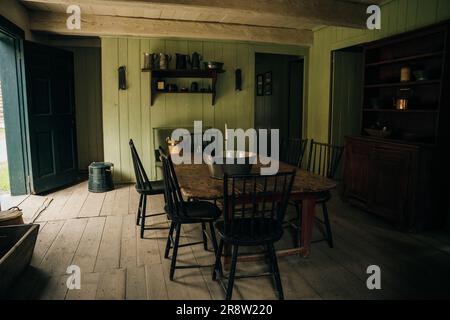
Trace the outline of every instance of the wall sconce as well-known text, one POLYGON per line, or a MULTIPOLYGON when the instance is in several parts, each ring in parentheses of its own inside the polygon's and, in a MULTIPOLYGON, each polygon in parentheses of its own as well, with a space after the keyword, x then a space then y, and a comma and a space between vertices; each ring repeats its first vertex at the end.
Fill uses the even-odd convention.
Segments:
POLYGON ((119 66, 118 72, 119 86, 119 90, 125 90, 127 89, 126 78, 126 68, 125 66, 121 66, 120 68, 119 66))
POLYGON ((242 91, 242 70, 240 69, 236 69, 235 74, 235 90, 238 91, 242 91))

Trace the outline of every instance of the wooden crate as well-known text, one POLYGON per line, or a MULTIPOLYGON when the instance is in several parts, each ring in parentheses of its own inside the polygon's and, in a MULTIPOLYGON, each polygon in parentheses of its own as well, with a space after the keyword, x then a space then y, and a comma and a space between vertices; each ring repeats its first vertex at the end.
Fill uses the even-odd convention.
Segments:
POLYGON ((28 266, 31 260, 33 253, 39 229, 39 225, 28 224, 30 225, 21 225, 0 227, 0 298, 7 298, 8 294, 8 290, 11 286, 20 276, 28 266))

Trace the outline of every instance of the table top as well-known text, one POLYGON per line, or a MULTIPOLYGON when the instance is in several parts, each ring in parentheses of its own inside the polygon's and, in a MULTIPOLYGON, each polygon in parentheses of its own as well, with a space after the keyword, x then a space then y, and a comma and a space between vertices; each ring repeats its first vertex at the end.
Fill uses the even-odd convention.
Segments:
MULTIPOLYGON (((184 164, 175 166, 176 175, 182 192, 184 197, 189 198, 208 200, 213 200, 223 198, 223 181, 211 177, 207 164, 184 164)), ((307 171, 282 162, 279 162, 279 172, 288 172, 296 169, 296 175, 291 194, 298 196, 323 192, 334 189, 337 185, 336 181, 313 174, 307 171)), ((260 165, 254 165, 252 171, 258 172, 260 165)))

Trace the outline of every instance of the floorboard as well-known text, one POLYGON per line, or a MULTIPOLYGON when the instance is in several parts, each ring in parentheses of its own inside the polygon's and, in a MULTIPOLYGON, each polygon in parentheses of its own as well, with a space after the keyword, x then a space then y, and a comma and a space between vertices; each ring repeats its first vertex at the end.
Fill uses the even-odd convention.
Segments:
MULTIPOLYGON (((153 300, 178 299, 182 300, 223 299, 224 293, 220 285, 211 279, 212 267, 176 270, 174 282, 169 280, 170 259, 163 259, 168 230, 146 230, 144 239, 140 239, 140 227, 136 226, 136 214, 139 196, 132 185, 120 185, 116 190, 101 194, 95 194, 87 192, 87 183, 83 183, 40 197, 1 197, 2 207, 18 205, 24 210, 27 220, 36 220, 40 228, 31 265, 11 289, 9 298, 20 299, 65 299, 76 300, 99 299, 149 299, 153 300), (68 290, 66 268, 73 264, 78 265, 82 270, 81 290, 68 290)), ((331 249, 323 242, 313 244, 311 256, 306 259, 295 256, 279 258, 279 266, 286 299, 318 300, 316 299, 405 299, 450 298, 450 235, 444 232, 405 233, 397 230, 379 218, 356 209, 343 202, 335 195, 329 205, 335 244, 335 248, 331 249), (382 290, 368 290, 366 284, 368 276, 366 270, 369 265, 378 265, 381 269, 382 290)), ((233 299, 250 299, 263 300, 276 298, 272 278, 236 279, 233 299)), ((214 255, 211 249, 205 251, 202 245, 180 248, 177 265, 191 264, 213 265, 214 255)), ((181 243, 199 241, 201 237, 200 225, 183 226, 181 243)), ((264 262, 238 262, 238 273, 255 273, 265 271, 267 267, 264 262)), ((148 197, 147 215, 162 212, 164 204, 163 196, 148 197)), ((295 231, 287 228, 283 239, 277 244, 277 248, 287 248, 295 241, 295 231)), ((153 225, 168 226, 167 216, 151 217, 146 220, 147 228, 153 225)), ((320 239, 320 233, 315 229, 313 238, 320 239)), ((292 207, 287 215, 293 215, 292 207)))
POLYGON ((120 264, 121 246, 122 223, 123 217, 121 216, 108 216, 106 220, 99 249, 95 267, 95 272, 101 272, 112 269, 119 268, 120 264))
POLYGON ((88 220, 86 219, 72 219, 65 222, 58 235, 47 252, 42 262, 39 267, 41 268, 50 275, 61 275, 65 274, 68 266, 72 265, 72 261, 85 228, 88 220))
POLYGON ((87 224, 85 229, 82 235, 80 242, 73 259, 72 264, 76 265, 80 267, 83 273, 92 273, 94 270, 101 241, 106 219, 105 217, 95 217, 87 219, 87 224))

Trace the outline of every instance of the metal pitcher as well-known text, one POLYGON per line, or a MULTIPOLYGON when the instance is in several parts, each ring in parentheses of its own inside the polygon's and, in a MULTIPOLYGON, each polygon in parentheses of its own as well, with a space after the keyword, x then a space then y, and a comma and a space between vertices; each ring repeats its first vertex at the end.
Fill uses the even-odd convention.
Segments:
POLYGON ((157 65, 158 65, 160 70, 165 70, 169 69, 169 65, 172 59, 172 57, 171 55, 167 55, 163 53, 158 53, 157 56, 157 65))
POLYGON ((187 69, 188 64, 190 64, 190 59, 189 55, 176 53, 176 69, 179 70, 183 70, 187 69))
POLYGON ((195 51, 192 55, 191 64, 191 68, 194 70, 199 70, 200 68, 201 61, 203 60, 203 56, 196 52, 195 51))
POLYGON ((153 53, 144 53, 144 69, 148 69, 151 70, 157 69, 156 61, 157 59, 157 55, 153 53))

